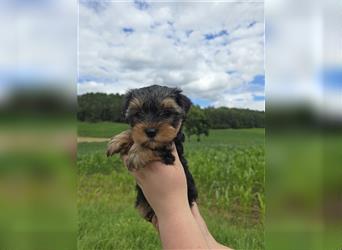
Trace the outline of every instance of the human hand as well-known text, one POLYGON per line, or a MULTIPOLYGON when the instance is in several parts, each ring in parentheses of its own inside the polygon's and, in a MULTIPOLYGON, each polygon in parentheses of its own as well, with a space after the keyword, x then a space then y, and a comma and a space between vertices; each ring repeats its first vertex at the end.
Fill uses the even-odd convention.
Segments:
MULTIPOLYGON (((192 215, 188 202, 187 193, 187 183, 183 167, 179 159, 175 146, 173 146, 173 154, 175 158, 173 165, 166 165, 160 162, 153 162, 144 167, 137 170, 131 171, 141 189, 150 205, 153 209, 156 215, 152 221, 158 228, 164 249, 207 249, 209 248, 205 238, 192 215)), ((123 157, 125 161, 128 157, 123 157)))
MULTIPOLYGON (((153 162, 142 168, 130 172, 135 178, 138 184, 142 190, 146 198, 158 217, 163 216, 170 216, 177 210, 184 209, 189 209, 187 194, 187 186, 186 179, 183 167, 179 159, 175 146, 174 145, 172 153, 175 157, 174 165, 167 165, 161 162, 153 162)), ((128 156, 124 156, 124 163, 128 156)))

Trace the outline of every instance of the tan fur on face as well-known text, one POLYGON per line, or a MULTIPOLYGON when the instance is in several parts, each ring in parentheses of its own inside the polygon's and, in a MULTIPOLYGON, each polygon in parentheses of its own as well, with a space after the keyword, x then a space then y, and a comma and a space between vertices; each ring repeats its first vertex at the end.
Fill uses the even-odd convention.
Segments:
POLYGON ((152 124, 140 123, 135 125, 132 129, 132 138, 135 143, 141 145, 146 146, 152 149, 163 146, 168 143, 169 143, 176 137, 181 125, 181 120, 176 128, 175 128, 168 123, 160 123, 152 124), (146 128, 155 128, 158 130, 156 136, 151 140, 146 136, 145 131, 146 128))
POLYGON ((176 128, 167 123, 161 123, 158 128, 158 132, 155 138, 156 141, 162 143, 167 143, 172 141, 176 136, 180 128, 180 124, 181 124, 180 122, 176 128))
POLYGON ((146 136, 145 131, 148 125, 144 123, 137 123, 132 129, 132 138, 134 142, 140 145, 145 143, 148 139, 146 136))
POLYGON ((174 99, 167 97, 169 98, 165 98, 161 103, 161 106, 165 108, 171 108, 177 111, 178 112, 182 112, 182 110, 179 106, 175 101, 174 99))

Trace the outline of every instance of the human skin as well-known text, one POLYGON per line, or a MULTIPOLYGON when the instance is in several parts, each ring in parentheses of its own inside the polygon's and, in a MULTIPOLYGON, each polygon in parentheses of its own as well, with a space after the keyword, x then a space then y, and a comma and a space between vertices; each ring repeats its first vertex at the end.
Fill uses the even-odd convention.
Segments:
POLYGON ((232 250, 232 249, 221 244, 216 241, 209 231, 205 222, 200 213, 197 203, 194 203, 191 209, 192 214, 196 221, 205 238, 210 249, 223 249, 232 250))
MULTIPOLYGON (((161 162, 153 162, 142 168, 131 172, 138 184, 141 188, 146 198, 153 209, 156 215, 153 219, 153 223, 159 232, 162 244, 164 249, 230 249, 217 243, 209 232, 205 223, 199 212, 196 202, 191 209, 188 204, 186 179, 183 167, 179 159, 177 152, 174 146, 173 153, 175 157, 175 161, 173 165, 166 165, 161 162)), ((127 156, 124 156, 124 162, 127 156)))

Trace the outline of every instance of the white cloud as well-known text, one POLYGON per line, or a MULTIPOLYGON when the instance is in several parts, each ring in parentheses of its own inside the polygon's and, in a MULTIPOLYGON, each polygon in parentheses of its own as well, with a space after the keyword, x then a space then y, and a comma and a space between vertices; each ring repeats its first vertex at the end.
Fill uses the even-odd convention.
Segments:
POLYGON ((245 92, 246 93, 240 93, 233 95, 225 95, 221 98, 212 104, 217 107, 222 106, 232 107, 243 108, 247 108, 251 109, 252 108, 256 110, 265 110, 265 102, 263 101, 257 101, 255 100, 253 95, 255 94, 256 95, 263 96, 263 92, 255 93, 254 94, 245 92))
POLYGON ((80 80, 78 87, 78 94, 90 92, 122 93, 129 88, 133 88, 156 84, 181 87, 191 98, 207 99, 214 105, 233 106, 261 109, 265 102, 253 101, 254 89, 238 98, 235 92, 229 91, 241 86, 246 86, 255 76, 264 74, 263 3, 151 3, 147 9, 139 11, 133 3, 112 3, 107 5, 101 10, 97 11, 80 3, 79 36, 79 72, 80 80), (133 29, 133 32, 123 32, 124 28, 133 29), (215 38, 210 40, 204 38, 207 35, 215 38))

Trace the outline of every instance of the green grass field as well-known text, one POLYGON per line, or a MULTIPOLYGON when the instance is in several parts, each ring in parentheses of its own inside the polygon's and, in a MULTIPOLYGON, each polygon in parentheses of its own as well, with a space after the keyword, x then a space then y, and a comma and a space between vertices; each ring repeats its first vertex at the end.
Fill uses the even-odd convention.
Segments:
MULTIPOLYGON (((264 249, 264 237, 263 222, 265 206, 264 201, 264 129, 246 129, 232 130, 211 130, 209 137, 204 137, 200 143, 194 139, 185 143, 186 156, 198 187, 199 193, 199 206, 211 232, 218 241, 235 249, 264 249)), ((117 156, 109 158, 105 157, 106 143, 78 143, 78 194, 79 232, 78 245, 79 249, 160 249, 161 245, 157 234, 152 226, 139 217, 133 206, 135 197, 134 180, 124 167, 117 156)), ((107 138, 127 128, 127 125, 111 123, 79 123, 78 135, 85 137, 103 137, 107 138)))

